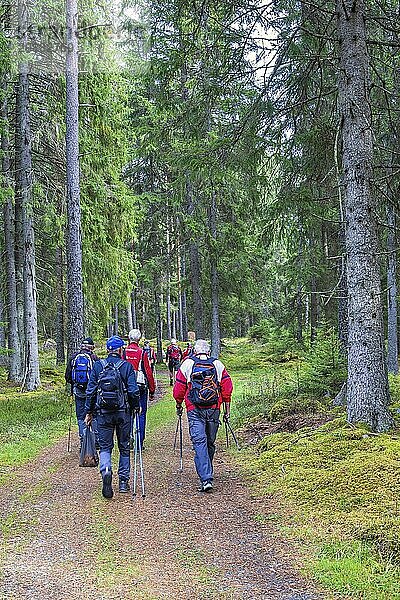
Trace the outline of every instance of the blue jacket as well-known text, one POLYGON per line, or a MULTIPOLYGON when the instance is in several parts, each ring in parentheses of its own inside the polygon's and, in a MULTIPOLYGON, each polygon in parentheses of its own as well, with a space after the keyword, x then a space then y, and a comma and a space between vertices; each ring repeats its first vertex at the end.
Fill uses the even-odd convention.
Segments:
MULTIPOLYGON (((127 398, 130 409, 138 408, 140 395, 139 389, 137 385, 135 372, 131 364, 124 360, 123 363, 119 369, 125 388, 127 391, 127 398)), ((96 405, 98 386, 98 379, 100 374, 103 370, 103 365, 99 359, 94 365, 86 391, 86 398, 85 409, 86 413, 93 413, 95 409, 96 405)), ((122 360, 118 354, 111 353, 105 360, 108 362, 116 363, 122 360)))

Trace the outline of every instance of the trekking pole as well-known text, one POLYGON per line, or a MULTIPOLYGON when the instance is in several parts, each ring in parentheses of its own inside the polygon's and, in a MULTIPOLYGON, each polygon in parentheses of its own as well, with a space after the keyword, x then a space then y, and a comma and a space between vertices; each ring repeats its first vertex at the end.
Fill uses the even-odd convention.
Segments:
POLYGON ((176 427, 174 442, 173 450, 175 451, 176 449, 177 440, 179 425, 179 416, 178 419, 176 427))
POLYGON ((141 480, 142 498, 145 498, 145 490, 144 473, 143 462, 142 453, 141 442, 139 424, 139 416, 140 415, 136 414, 137 437, 137 441, 139 456, 139 464, 141 480))
POLYGON ((182 474, 183 468, 183 442, 182 423, 182 415, 179 415, 179 419, 180 439, 180 471, 182 474))
POLYGON ((72 410, 73 396, 71 393, 70 400, 70 411, 69 422, 68 437, 67 452, 70 452, 71 450, 71 437, 72 417, 72 410))
POLYGON ((226 421, 227 428, 229 428, 229 430, 233 438, 236 445, 238 451, 240 451, 240 446, 236 436, 233 430, 231 425, 230 425, 229 421, 226 421))
POLYGON ((227 413, 226 408, 226 404, 224 401, 224 421, 225 427, 226 443, 226 447, 229 448, 229 439, 227 422, 226 417, 225 419, 227 413))
POLYGON ((134 466, 133 475, 132 496, 134 497, 136 496, 137 476, 137 440, 136 419, 136 414, 133 420, 132 418, 133 445, 134 453, 134 466))

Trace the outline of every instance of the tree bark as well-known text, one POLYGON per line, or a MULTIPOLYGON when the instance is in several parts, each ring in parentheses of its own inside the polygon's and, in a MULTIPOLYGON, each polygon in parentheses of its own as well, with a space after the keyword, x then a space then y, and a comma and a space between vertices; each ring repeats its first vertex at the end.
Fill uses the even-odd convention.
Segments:
POLYGON ((65 342, 64 303, 64 269, 63 250, 61 246, 58 246, 56 253, 56 263, 57 285, 57 309, 56 332, 56 364, 59 365, 65 364, 65 342))
MULTIPOLYGON (((198 243, 192 238, 189 243, 190 272, 193 301, 193 313, 196 338, 200 339, 204 338, 204 314, 202 293, 201 286, 201 270, 198 243)), ((193 218, 195 208, 195 204, 193 196, 193 191, 191 183, 187 180, 186 186, 188 207, 187 212, 189 219, 193 218)))
POLYGON ((136 301, 136 291, 135 287, 133 287, 131 295, 131 306, 132 324, 133 328, 137 328, 137 320, 136 301))
POLYGON ((187 342, 188 336, 188 328, 187 305, 187 299, 185 287, 186 273, 186 260, 185 255, 182 251, 181 258, 181 264, 180 262, 181 270, 181 283, 182 287, 181 292, 181 305, 182 327, 182 339, 187 342))
POLYGON ((1 115, 3 123, 3 130, 1 139, 2 157, 2 170, 4 185, 8 190, 4 203, 3 213, 4 225, 5 262, 7 286, 7 310, 8 332, 8 348, 10 352, 9 363, 9 380, 17 383, 21 383, 23 378, 23 359, 21 341, 22 333, 19 332, 19 325, 17 303, 17 291, 15 257, 15 212, 11 190, 13 185, 10 174, 10 161, 8 127, 8 110, 7 105, 6 90, 4 90, 5 96, 1 109, 1 115))
POLYGON ((387 238, 388 263, 387 268, 387 293, 388 329, 387 333, 388 345, 388 353, 387 357, 388 371, 396 376, 399 372, 398 357, 398 335, 397 312, 397 275, 396 252, 396 217, 394 205, 389 201, 387 208, 388 231, 387 238))
MULTIPOLYGON (((25 358, 23 387, 28 391, 36 390, 40 383, 38 338, 37 323, 37 302, 36 279, 34 220, 32 197, 32 165, 31 142, 29 84, 28 64, 24 62, 19 64, 19 72, 17 94, 17 118, 16 122, 17 138, 16 152, 18 169, 16 176, 16 195, 19 199, 22 215, 24 260, 23 266, 24 308, 24 324, 25 358)), ((28 26, 28 9, 26 0, 20 0, 18 5, 19 19, 19 26, 23 41, 23 49, 26 49, 28 26)))
POLYGON ((310 306, 310 341, 312 345, 315 340, 317 336, 318 318, 318 306, 317 283, 316 276, 312 276, 311 283, 310 306))
POLYGON ((348 360, 347 407, 348 420, 353 423, 364 422, 375 431, 385 431, 393 426, 393 420, 388 410, 389 396, 387 369, 384 350, 383 317, 381 302, 380 272, 378 259, 379 251, 376 216, 378 208, 372 189, 372 169, 373 151, 370 102, 369 97, 369 60, 366 42, 365 5, 364 0, 337 0, 337 26, 339 42, 339 58, 338 103, 342 127, 342 160, 345 197, 349 333, 348 360))
POLYGON ((219 283, 217 259, 216 251, 217 237, 217 203, 216 194, 213 190, 211 198, 211 202, 209 212, 209 225, 211 240, 209 251, 210 255, 211 298, 211 307, 212 311, 211 318, 211 355, 216 358, 218 358, 220 353, 221 347, 220 320, 219 309, 219 283))
POLYGON ((156 332, 157 348, 156 352, 157 356, 157 363, 163 363, 162 333, 162 326, 161 313, 158 283, 156 279, 154 281, 154 304, 156 320, 156 332))
POLYGON ((79 101, 78 96, 78 38, 77 29, 78 15, 77 0, 66 0, 66 18, 67 40, 66 67, 66 162, 67 184, 67 302, 68 328, 68 357, 78 350, 84 334, 84 305, 82 283, 82 252, 81 229, 80 187, 79 176, 79 146, 78 135, 79 131, 78 116, 79 101))

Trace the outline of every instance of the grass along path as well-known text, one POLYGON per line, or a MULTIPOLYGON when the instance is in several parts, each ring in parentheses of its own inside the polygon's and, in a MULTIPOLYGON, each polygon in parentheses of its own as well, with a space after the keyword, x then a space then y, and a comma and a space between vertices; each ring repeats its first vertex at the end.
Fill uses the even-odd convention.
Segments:
POLYGON ((76 450, 67 455, 65 438, 45 451, 31 464, 19 467, 12 480, 0 486, 0 500, 2 507, 0 560, 2 573, 0 597, 8 600, 15 598, 68 599, 161 598, 230 599, 237 598, 273 600, 312 600, 325 597, 317 594, 310 583, 304 581, 294 567, 295 561, 289 549, 275 535, 275 530, 262 515, 275 510, 264 498, 262 503, 253 498, 236 470, 233 457, 219 449, 215 461, 215 492, 210 495, 198 494, 192 454, 185 423, 183 473, 178 473, 179 459, 172 449, 175 427, 174 404, 167 399, 152 406, 149 415, 149 437, 144 455, 147 491, 146 500, 116 493, 110 502, 101 497, 98 470, 78 468, 76 450))

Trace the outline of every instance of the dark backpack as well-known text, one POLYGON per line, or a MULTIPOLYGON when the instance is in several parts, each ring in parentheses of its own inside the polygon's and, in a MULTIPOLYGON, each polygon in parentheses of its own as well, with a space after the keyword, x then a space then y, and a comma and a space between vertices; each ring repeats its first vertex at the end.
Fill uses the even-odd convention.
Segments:
POLYGON ((214 362, 215 359, 210 358, 205 360, 194 358, 194 362, 190 378, 191 386, 188 396, 190 402, 198 408, 209 408, 218 404, 220 385, 218 379, 217 371, 214 362))
POLYGON ((93 367, 93 361, 90 355, 86 353, 82 352, 77 354, 75 358, 73 359, 71 375, 72 382, 80 389, 85 390, 89 381, 91 372, 93 367))
POLYGON ((124 364, 124 360, 119 360, 117 363, 109 362, 105 360, 101 360, 103 368, 98 377, 98 389, 97 404, 99 409, 111 412, 121 410, 126 408, 126 398, 125 389, 119 369, 124 364))

